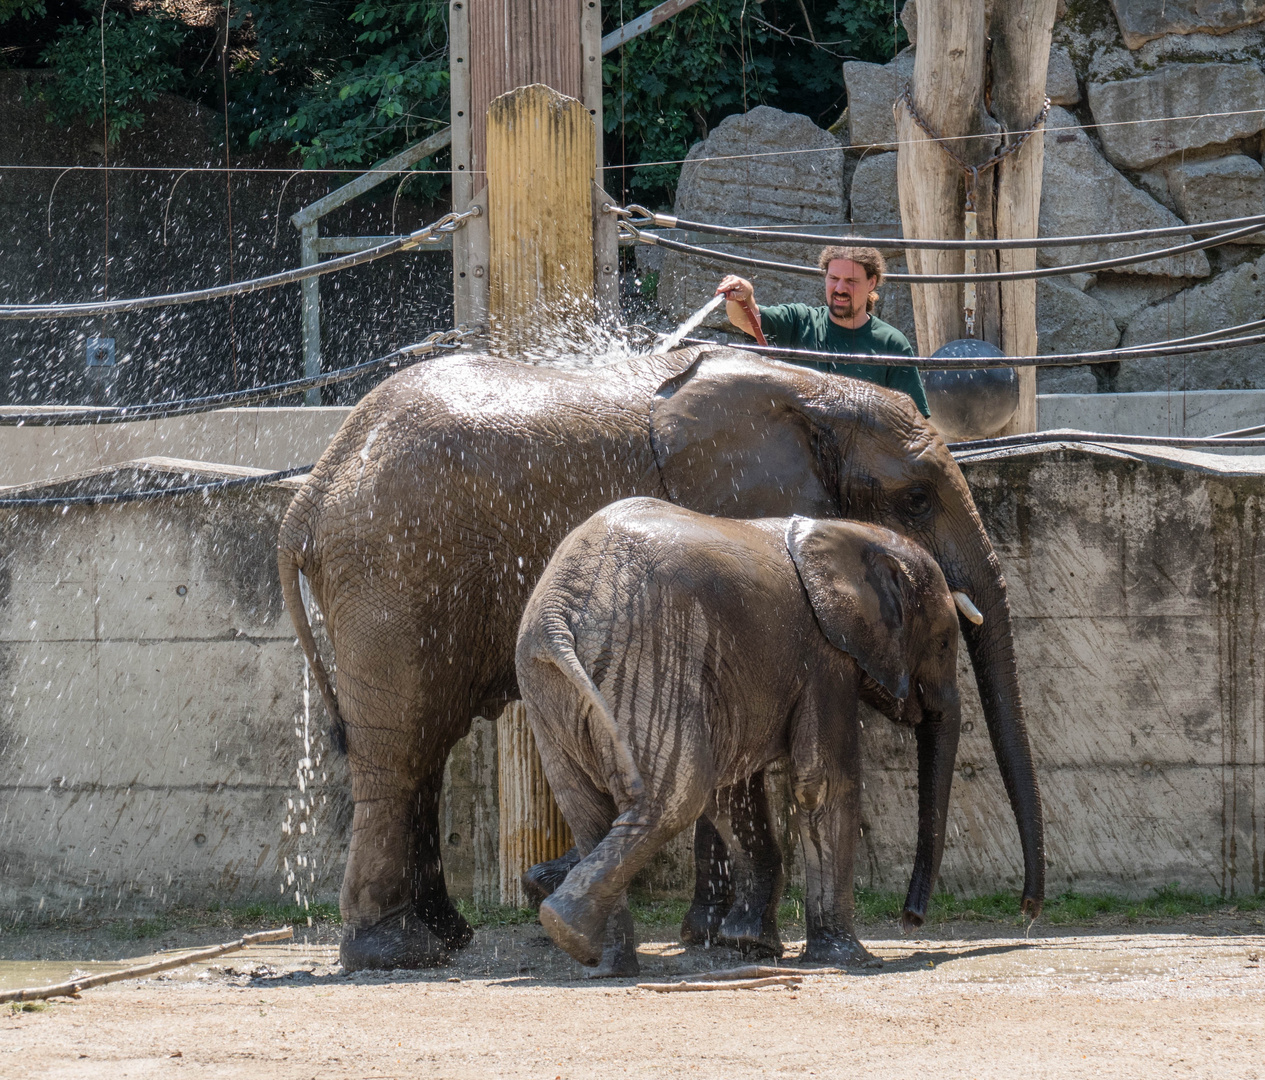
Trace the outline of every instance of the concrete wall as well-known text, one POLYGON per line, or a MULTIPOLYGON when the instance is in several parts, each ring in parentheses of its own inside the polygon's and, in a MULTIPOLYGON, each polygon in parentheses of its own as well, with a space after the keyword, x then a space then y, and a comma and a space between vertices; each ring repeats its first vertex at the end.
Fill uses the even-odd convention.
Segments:
MULTIPOLYGON (((329 899, 338 890, 348 809, 342 760, 322 755, 320 698, 313 705, 314 777, 299 791, 297 769, 304 752, 303 662, 280 597, 274 558, 277 527, 296 486, 291 482, 222 493, 210 501, 191 495, 112 506, 0 510, 0 832, 0 909, 12 915, 92 910, 135 912, 167 904, 293 899, 296 891, 329 899), (294 869, 316 880, 286 882, 294 869)), ((152 470, 107 470, 98 481, 126 488, 154 483, 153 472, 184 471, 178 463, 158 463, 152 470)), ((195 481, 248 473, 190 463, 195 481)))
MULTIPOLYGON (((43 508, 0 516, 0 829, 0 910, 142 909, 151 904, 293 897, 297 884, 286 881, 300 854, 313 862, 303 894, 333 900, 340 875, 348 808, 341 762, 323 756, 306 792, 296 786, 303 714, 302 665, 279 595, 273 564, 274 534, 295 482, 218 495, 92 508, 43 508), (315 824, 315 831, 283 833, 286 819, 315 824), (305 818, 299 799, 315 799, 316 819, 305 818)), ((1265 688, 1257 661, 1265 575, 1259 538, 1265 506, 1265 458, 1052 446, 979 455, 962 463, 1010 581, 1021 679, 1048 818, 1051 893, 1070 888, 1143 894, 1165 883, 1232 896, 1261 890, 1265 836, 1265 688)), ((944 870, 947 887, 968 894, 1017 887, 1021 866, 1017 840, 969 675, 962 669, 966 713, 944 870)), ((443 812, 444 856, 454 894, 496 899, 495 739, 483 721, 452 757, 443 812)), ((865 725, 864 883, 902 890, 912 858, 915 794, 912 742, 876 715, 865 725)), ((657 887, 680 890, 690 879, 687 837, 652 869, 657 887)), ((129 487, 145 476, 132 467, 106 472, 100 482, 129 487)), ((221 475, 244 471, 159 462, 149 468, 221 475)), ((311 729, 325 728, 319 702, 312 701, 311 729)))

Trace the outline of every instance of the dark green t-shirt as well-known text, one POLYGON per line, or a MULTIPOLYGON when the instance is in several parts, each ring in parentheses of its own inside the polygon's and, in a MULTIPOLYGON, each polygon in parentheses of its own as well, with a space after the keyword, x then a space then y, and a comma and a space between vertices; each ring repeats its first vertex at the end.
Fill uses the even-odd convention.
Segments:
MULTIPOLYGON (((864 326, 854 330, 840 326, 830 319, 827 307, 809 307, 803 303, 759 307, 762 329, 769 342, 782 347, 824 352, 909 356, 916 355, 907 338, 898 330, 872 315, 864 326)), ((783 358, 832 373, 862 379, 907 393, 925 417, 930 415, 923 382, 917 368, 840 362, 821 362, 783 358)))

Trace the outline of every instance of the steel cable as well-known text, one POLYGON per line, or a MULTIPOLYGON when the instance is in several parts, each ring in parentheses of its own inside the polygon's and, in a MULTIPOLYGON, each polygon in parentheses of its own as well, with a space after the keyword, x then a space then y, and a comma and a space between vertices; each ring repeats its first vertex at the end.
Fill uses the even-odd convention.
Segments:
POLYGON ((948 444, 949 450, 957 454, 994 449, 1002 449, 1049 442, 1082 443, 1111 443, 1125 445, 1153 445, 1181 448, 1265 447, 1265 437, 1233 437, 1235 433, 1202 437, 1180 437, 1125 435, 1057 429, 1046 431, 1020 434, 948 444))
POLYGON ((326 373, 253 388, 167 402, 154 402, 137 405, 99 408, 88 407, 72 411, 58 406, 35 407, 33 411, 19 411, 0 406, 0 427, 45 426, 69 426, 134 422, 194 414, 234 406, 242 406, 328 385, 333 385, 386 368, 398 366, 401 359, 440 350, 453 349, 474 331, 452 330, 432 334, 418 343, 404 347, 382 357, 326 373))
POLYGON ((914 250, 1000 250, 1099 245, 1146 240, 1162 237, 1214 232, 1254 225, 1265 228, 1265 214, 1200 223, 1109 234, 1011 239, 953 240, 882 238, 843 235, 835 236, 779 231, 774 227, 733 227, 693 221, 651 211, 636 203, 624 208, 611 207, 611 212, 623 211, 644 216, 627 223, 641 229, 649 221, 657 227, 766 241, 783 240, 790 242, 830 245, 869 246, 880 248, 898 248, 914 250))
POLYGON ((312 265, 235 283, 180 293, 107 301, 64 304, 0 305, 0 320, 28 320, 98 316, 220 299, 270 289, 358 266, 399 252, 438 242, 443 235, 456 231, 467 220, 482 213, 477 205, 466 211, 449 214, 407 236, 391 240, 371 248, 312 265))
MULTIPOLYGON (((884 281, 918 284, 1016 281, 1088 273, 1165 258, 1218 246, 1262 230, 1255 224, 1184 244, 1139 254, 1064 266, 1005 272, 979 272, 971 274, 919 274, 891 273, 885 275, 884 281)), ((639 242, 663 247, 720 264, 735 264, 806 276, 823 277, 823 271, 816 267, 759 259, 716 251, 660 237, 652 237, 622 220, 619 226, 639 242)))
POLYGON ((698 338, 684 338, 683 344, 733 348, 777 359, 805 360, 817 363, 859 363, 901 367, 915 367, 930 370, 970 370, 983 368, 1064 367, 1167 356, 1189 355, 1195 353, 1250 346, 1265 343, 1265 333, 1211 341, 1198 341, 1181 344, 1161 342, 1128 348, 1075 353, 997 357, 993 358, 973 357, 944 358, 826 352, 744 344, 724 346, 717 342, 698 338))

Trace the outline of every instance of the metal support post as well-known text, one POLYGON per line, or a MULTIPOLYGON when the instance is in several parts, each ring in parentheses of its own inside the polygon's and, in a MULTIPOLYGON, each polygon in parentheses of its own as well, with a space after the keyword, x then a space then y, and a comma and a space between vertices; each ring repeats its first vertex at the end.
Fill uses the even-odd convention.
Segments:
MULTIPOLYGON (((302 298, 302 330, 305 377, 313 377, 321 373, 321 344, 319 278, 307 278, 301 282, 302 298)), ((320 257, 317 250, 318 220, 301 226, 300 247, 300 264, 305 267, 315 265, 320 257)), ((316 406, 321 405, 321 392, 319 388, 312 388, 305 392, 305 405, 316 406)))

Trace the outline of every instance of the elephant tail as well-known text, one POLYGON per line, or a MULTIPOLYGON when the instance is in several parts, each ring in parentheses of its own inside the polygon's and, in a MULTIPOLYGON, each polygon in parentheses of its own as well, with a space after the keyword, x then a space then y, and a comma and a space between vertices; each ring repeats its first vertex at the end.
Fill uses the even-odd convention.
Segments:
POLYGON ((607 701, 579 659, 574 635, 562 613, 554 613, 543 620, 544 638, 547 643, 542 658, 552 662, 571 682, 589 704, 592 718, 610 740, 621 780, 629 796, 635 801, 640 800, 645 790, 644 783, 628 741, 621 732, 607 701))
POLYGON ((329 733, 334 748, 340 753, 346 753, 346 729, 328 673, 318 651, 300 586, 300 561, 295 552, 279 544, 278 549, 278 567, 282 593, 301 647, 321 695, 331 722, 329 733))

